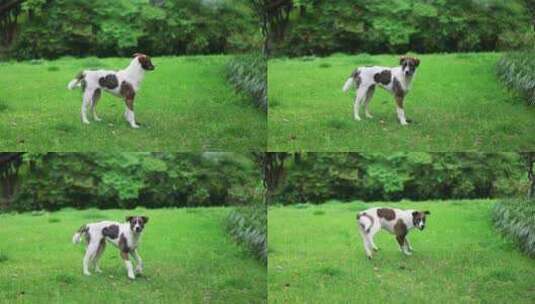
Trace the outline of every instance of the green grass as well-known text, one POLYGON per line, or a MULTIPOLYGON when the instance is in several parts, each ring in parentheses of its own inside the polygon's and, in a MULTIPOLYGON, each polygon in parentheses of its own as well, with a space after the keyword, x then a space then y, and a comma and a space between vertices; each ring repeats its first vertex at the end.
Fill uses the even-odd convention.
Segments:
POLYGON ((274 59, 269 62, 268 78, 270 107, 268 117, 268 150, 273 151, 428 151, 498 151, 529 150, 535 148, 535 108, 526 106, 520 97, 509 92, 498 80, 495 74, 495 65, 502 54, 496 53, 477 53, 479 54, 418 55, 421 61, 412 89, 406 99, 406 115, 415 123, 405 128, 397 122, 394 98, 383 89, 378 88, 370 104, 370 110, 374 118, 367 120, 361 111, 362 121, 358 122, 353 119, 354 89, 349 93, 342 93, 342 86, 352 71, 358 66, 374 65, 395 66, 400 62, 397 55, 367 55, 353 56, 339 55, 323 58, 274 59))
POLYGON ((270 207, 268 224, 269 234, 268 292, 269 303, 426 303, 430 301, 437 303, 498 303, 534 303, 535 291, 533 284, 535 265, 531 259, 521 254, 510 241, 501 238, 492 226, 491 211, 494 201, 470 201, 378 203, 368 204, 357 202, 344 204, 333 203, 305 208, 283 207, 270 207), (413 255, 409 257, 402 255, 393 236, 384 231, 379 232, 374 240, 380 250, 371 262, 365 258, 362 242, 356 230, 356 212, 374 206, 384 206, 430 210, 432 214, 428 217, 426 230, 422 231, 411 231, 408 236, 414 249, 413 255))
POLYGON ((130 58, 118 58, 100 59, 93 57, 83 59, 65 58, 53 61, 36 61, 0 63, 0 142, 0 151, 167 151, 226 150, 239 151, 264 150, 266 142, 266 115, 253 106, 245 97, 238 95, 225 79, 225 66, 231 56, 192 56, 188 57, 162 57, 152 58, 157 70, 146 74, 135 103, 136 119, 142 124, 140 129, 131 129, 123 118, 124 101, 107 93, 103 94, 96 111, 104 121, 84 125, 80 123, 81 90, 67 91, 67 84, 81 70, 90 68, 121 69, 128 65, 130 58))
POLYGON ((189 209, 88 210, 84 211, 66 210, 49 214, 0 215, 0 303, 123 303, 127 302, 138 303, 264 303, 266 296, 266 268, 242 248, 237 246, 224 231, 224 220, 230 210, 226 208, 201 208, 189 209), (145 264, 144 275, 131 282, 128 278, 117 248, 108 246, 101 260, 102 273, 87 277, 82 274, 83 245, 73 245, 70 240, 74 232, 84 223, 107 219, 122 221, 127 214, 145 214, 150 217, 139 250, 145 264))

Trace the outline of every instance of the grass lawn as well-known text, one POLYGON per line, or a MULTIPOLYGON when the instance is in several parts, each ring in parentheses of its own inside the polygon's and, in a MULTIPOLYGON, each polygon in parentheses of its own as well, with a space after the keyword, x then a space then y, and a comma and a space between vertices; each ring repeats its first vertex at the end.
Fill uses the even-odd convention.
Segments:
POLYGON ((36 216, 30 214, 12 215, 0 215, 0 303, 225 303, 264 303, 266 298, 266 271, 264 266, 231 241, 223 229, 223 221, 229 210, 225 208, 198 208, 194 209, 118 210, 94 210, 79 211, 69 210, 36 216), (112 246, 108 246, 101 260, 102 273, 87 277, 82 274, 83 245, 72 245, 71 239, 74 232, 84 223, 107 219, 121 221, 127 214, 146 214, 151 218, 145 229, 139 250, 145 265, 144 274, 133 281, 129 280, 118 250, 112 246))
POLYGON ((379 87, 369 106, 374 118, 370 120, 361 112, 362 121, 358 122, 353 119, 354 88, 350 93, 342 93, 342 85, 356 67, 370 65, 397 66, 400 58, 394 55, 381 55, 377 56, 363 55, 355 56, 339 55, 323 58, 308 57, 293 59, 276 59, 270 61, 268 73, 270 108, 268 118, 268 150, 273 151, 428 151, 502 151, 525 150, 535 149, 535 107, 528 107, 520 98, 509 92, 498 80, 495 74, 495 64, 502 54, 494 53, 417 55, 421 61, 412 89, 406 99, 406 115, 415 123, 405 128, 397 122, 394 99, 391 95, 379 87))
POLYGON ((426 303, 430 301, 434 303, 535 303, 535 288, 534 284, 535 262, 523 255, 508 241, 501 238, 493 228, 491 221, 492 200, 471 201, 379 203, 367 204, 357 202, 344 204, 334 203, 316 206, 308 205, 298 205, 286 207, 272 207, 269 211, 269 241, 268 290, 269 303, 426 303), (411 231, 408 236, 414 249, 413 255, 408 257, 401 254, 394 237, 385 231, 378 232, 375 239, 379 251, 371 262, 365 257, 361 238, 356 229, 356 212, 373 206, 386 206, 404 208, 426 209, 431 211, 425 231, 411 231))
POLYGON ((131 129, 123 117, 124 101, 105 92, 96 109, 103 122, 93 122, 89 125, 82 125, 80 120, 81 90, 67 91, 67 84, 79 71, 90 68, 121 69, 127 66, 132 58, 120 58, 100 59, 92 57, 83 59, 65 58, 53 61, 0 62, 0 150, 5 151, 202 151, 239 151, 264 150, 266 143, 266 116, 242 96, 238 95, 225 79, 225 65, 230 56, 185 56, 181 57, 162 57, 152 58, 157 70, 147 73, 135 101, 136 119, 142 124, 140 129, 131 129))

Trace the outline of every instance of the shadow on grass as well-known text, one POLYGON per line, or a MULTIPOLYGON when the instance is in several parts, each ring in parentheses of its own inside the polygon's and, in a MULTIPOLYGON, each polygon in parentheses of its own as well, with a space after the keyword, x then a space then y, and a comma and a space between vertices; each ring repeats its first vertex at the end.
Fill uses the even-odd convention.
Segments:
POLYGON ((59 67, 55 66, 50 66, 47 68, 47 72, 48 71, 52 72, 59 71, 59 67))
POLYGON ((333 118, 327 121, 327 126, 331 128, 339 130, 342 129, 346 129, 350 127, 351 126, 349 122, 346 120, 345 120, 338 118, 333 118))
POLYGON ((7 254, 0 252, 0 263, 6 262, 9 258, 7 255, 7 254))
POLYGON ((74 131, 74 127, 71 125, 64 122, 62 122, 57 124, 56 124, 54 128, 59 131, 61 132, 70 133, 73 131, 74 131))
POLYGON ((4 111, 8 110, 8 108, 7 103, 6 103, 2 100, 0 100, 0 112, 4 112, 4 111))
POLYGON ((338 277, 344 274, 343 273, 343 272, 337 268, 326 266, 326 267, 319 268, 317 272, 323 275, 325 275, 331 277, 338 277))

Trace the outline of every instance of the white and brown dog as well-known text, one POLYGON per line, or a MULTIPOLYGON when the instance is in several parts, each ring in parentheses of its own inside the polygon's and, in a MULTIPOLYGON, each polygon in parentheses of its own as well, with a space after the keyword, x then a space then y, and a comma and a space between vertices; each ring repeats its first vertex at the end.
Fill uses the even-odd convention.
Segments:
POLYGON ((392 68, 376 66, 368 67, 361 67, 356 69, 347 80, 343 88, 343 92, 347 92, 353 84, 356 86, 356 96, 354 106, 354 119, 360 121, 361 119, 359 114, 361 105, 364 104, 366 118, 373 118, 368 109, 368 105, 374 93, 376 85, 379 85, 394 95, 396 103, 397 113, 399 121, 402 125, 407 125, 408 120, 406 119, 404 109, 404 98, 410 90, 411 84, 415 74, 416 70, 420 63, 419 59, 404 56, 400 58, 400 66, 392 68))
POLYGON ((422 230, 425 228, 426 220, 426 215, 430 215, 429 211, 404 210, 392 208, 370 208, 357 214, 357 227, 362 237, 366 256, 371 259, 372 257, 372 250, 377 251, 378 249, 373 240, 374 236, 382 228, 395 235, 401 251, 407 255, 411 255, 412 248, 408 239, 407 235, 410 229, 415 228, 422 230))
POLYGON ((71 90, 81 86, 83 93, 83 98, 81 110, 81 119, 84 124, 90 124, 86 114, 89 104, 91 107, 93 117, 96 122, 102 120, 97 116, 96 109, 97 103, 101 96, 101 90, 107 91, 116 96, 124 98, 126 105, 124 116, 132 128, 137 128, 140 126, 135 122, 134 109, 134 101, 135 95, 139 88, 144 76, 144 71, 151 71, 155 69, 149 56, 143 54, 135 53, 133 59, 127 68, 119 71, 99 70, 85 70, 79 73, 76 78, 70 81, 67 88, 71 90))
POLYGON ((74 244, 78 244, 83 235, 87 242, 86 252, 83 261, 83 274, 90 275, 89 269, 90 263, 93 263, 96 272, 100 273, 99 260, 106 246, 106 241, 112 244, 120 250, 120 254, 127 268, 128 278, 135 279, 135 276, 132 263, 129 259, 130 254, 136 261, 136 273, 142 273, 143 269, 143 262, 137 251, 142 231, 150 218, 143 216, 128 216, 125 223, 114 222, 110 221, 104 221, 96 223, 92 223, 81 226, 77 232, 73 236, 72 240, 74 244))

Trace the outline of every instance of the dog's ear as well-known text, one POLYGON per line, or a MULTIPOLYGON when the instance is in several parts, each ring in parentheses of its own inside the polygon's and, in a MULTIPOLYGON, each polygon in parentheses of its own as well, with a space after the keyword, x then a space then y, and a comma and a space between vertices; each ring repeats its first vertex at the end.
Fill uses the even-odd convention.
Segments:
POLYGON ((141 56, 146 56, 144 54, 138 53, 134 53, 132 57, 135 58, 141 56))
POLYGON ((398 64, 403 65, 404 63, 407 59, 407 57, 405 56, 401 56, 400 59, 400 63, 398 64))
POLYGON ((416 58, 415 59, 414 58, 416 67, 418 67, 420 63, 420 60, 416 58))
POLYGON ((126 218, 125 218, 127 222, 130 222, 132 220, 133 216, 126 216, 126 218))
POLYGON ((148 223, 149 219, 148 217, 144 216, 141 217, 144 223, 144 224, 148 223))
POLYGON ((429 212, 431 211, 426 211, 428 210, 422 212, 425 214, 428 215, 432 214, 429 212))
POLYGON ((412 214, 413 218, 417 216, 418 212, 419 211, 416 211, 412 212, 412 214))

